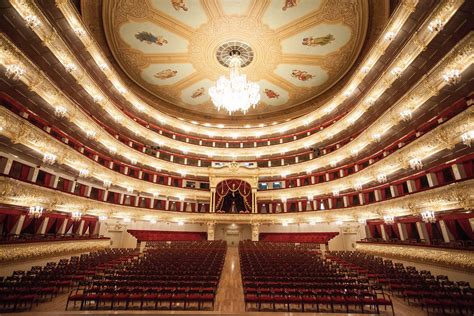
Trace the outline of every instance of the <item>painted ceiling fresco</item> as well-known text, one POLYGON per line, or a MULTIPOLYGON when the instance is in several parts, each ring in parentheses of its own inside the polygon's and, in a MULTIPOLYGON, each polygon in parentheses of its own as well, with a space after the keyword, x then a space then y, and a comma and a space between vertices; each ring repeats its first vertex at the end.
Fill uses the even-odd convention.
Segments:
POLYGON ((366 35, 368 20, 368 0, 157 0, 104 0, 102 11, 104 28, 108 43, 115 58, 128 76, 137 84, 151 93, 175 106, 211 115, 217 112, 210 100, 208 90, 221 75, 228 75, 228 70, 216 58, 217 49, 226 42, 237 41, 247 44, 253 52, 253 61, 243 69, 249 80, 260 84, 261 102, 255 110, 259 114, 285 109, 289 109, 303 102, 316 98, 340 80, 353 64, 360 51, 366 35))

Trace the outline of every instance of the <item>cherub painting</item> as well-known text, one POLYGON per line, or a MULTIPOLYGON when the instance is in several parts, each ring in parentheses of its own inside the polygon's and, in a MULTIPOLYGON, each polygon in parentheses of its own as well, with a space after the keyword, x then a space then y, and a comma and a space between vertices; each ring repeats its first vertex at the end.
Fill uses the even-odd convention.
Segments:
POLYGON ((200 88, 195 90, 192 95, 191 97, 194 99, 202 96, 205 95, 205 91, 204 87, 202 87, 200 88))
POLYGON ((139 41, 144 42, 150 45, 152 44, 156 44, 160 46, 162 46, 168 43, 168 41, 162 36, 157 36, 149 32, 145 31, 143 31, 136 33, 135 36, 139 41))
POLYGON ((187 8, 185 3, 184 0, 171 0, 171 3, 173 7, 176 11, 179 11, 181 9, 184 11, 188 11, 188 8, 187 8))
POLYGON ((291 76, 301 81, 306 81, 312 79, 314 76, 310 74, 306 71, 298 70, 293 70, 291 76))
POLYGON ((289 8, 296 7, 297 5, 297 0, 285 0, 285 3, 282 9, 284 11, 285 11, 289 8))
POLYGON ((177 72, 176 70, 166 69, 155 74, 154 77, 163 80, 168 79, 173 77, 176 76, 177 72))
POLYGON ((324 46, 330 43, 335 40, 335 38, 332 34, 328 34, 328 35, 320 37, 312 37, 314 36, 303 38, 302 43, 302 45, 312 47, 320 46, 324 46))
POLYGON ((274 98, 278 99, 280 95, 274 91, 270 89, 265 89, 264 92, 269 99, 276 99, 274 98))

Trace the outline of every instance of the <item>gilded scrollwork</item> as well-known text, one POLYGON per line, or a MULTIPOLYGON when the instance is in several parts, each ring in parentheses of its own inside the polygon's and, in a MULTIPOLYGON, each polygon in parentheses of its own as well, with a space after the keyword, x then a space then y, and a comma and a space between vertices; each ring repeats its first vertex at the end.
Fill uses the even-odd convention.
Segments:
POLYGON ((355 248, 359 251, 382 257, 437 265, 453 269, 461 270, 474 271, 474 253, 471 251, 466 251, 458 249, 439 249, 432 247, 426 247, 403 245, 393 245, 387 244, 382 245, 363 243, 357 243, 355 248))
POLYGON ((63 241, 48 242, 24 243, 0 245, 0 263, 17 262, 25 260, 30 260, 43 257, 47 257, 70 254, 70 253, 87 252, 108 248, 110 245, 110 239, 97 239, 95 240, 81 240, 80 242, 74 241, 63 241))
POLYGON ((150 215, 157 216, 164 221, 172 221, 178 218, 184 218, 187 222, 204 223, 210 222, 227 223, 257 223, 261 224, 281 221, 289 218, 294 223, 311 221, 316 216, 322 220, 346 220, 350 219, 357 220, 361 215, 366 219, 383 217, 385 215, 401 216, 429 210, 437 211, 443 211, 461 209, 472 209, 474 205, 474 196, 473 192, 474 180, 469 180, 389 200, 367 205, 334 210, 300 212, 296 213, 262 214, 226 214, 204 213, 192 213, 163 211, 119 205, 115 205, 65 193, 44 187, 40 187, 13 179, 0 176, 0 203, 24 206, 41 205, 50 205, 52 209, 69 212, 73 210, 82 209, 84 214, 108 214, 112 208, 114 212, 114 216, 121 217, 125 215, 136 219, 145 218, 150 215))

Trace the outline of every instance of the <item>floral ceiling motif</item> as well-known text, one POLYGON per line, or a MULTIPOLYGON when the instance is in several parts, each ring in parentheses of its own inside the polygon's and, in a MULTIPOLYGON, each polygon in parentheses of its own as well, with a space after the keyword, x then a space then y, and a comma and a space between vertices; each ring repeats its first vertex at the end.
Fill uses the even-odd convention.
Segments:
POLYGON ((216 57, 218 48, 224 43, 235 40, 245 43, 254 51, 253 61, 243 69, 249 80, 256 82, 261 86, 261 102, 252 114, 260 114, 292 108, 319 96, 339 81, 349 70, 358 56, 365 39, 369 17, 367 0, 338 1, 334 0, 316 0, 312 1, 288 0, 259 1, 255 0, 238 1, 234 0, 152 0, 140 1, 126 0, 120 1, 104 0, 103 5, 103 25, 109 46, 116 60, 128 76, 137 84, 159 98, 179 107, 212 116, 218 114, 211 102, 207 91, 220 76, 228 73, 228 69, 223 66, 216 57))

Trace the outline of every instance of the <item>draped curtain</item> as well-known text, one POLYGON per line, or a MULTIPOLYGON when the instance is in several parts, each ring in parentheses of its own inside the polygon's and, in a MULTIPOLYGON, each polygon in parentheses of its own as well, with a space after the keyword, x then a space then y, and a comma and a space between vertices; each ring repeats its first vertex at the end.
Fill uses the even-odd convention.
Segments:
POLYGON ((235 204, 236 210, 238 212, 250 213, 252 208, 252 192, 250 184, 242 180, 233 179, 231 180, 225 180, 219 183, 216 188, 216 211, 222 212, 230 212, 233 204, 235 204))

